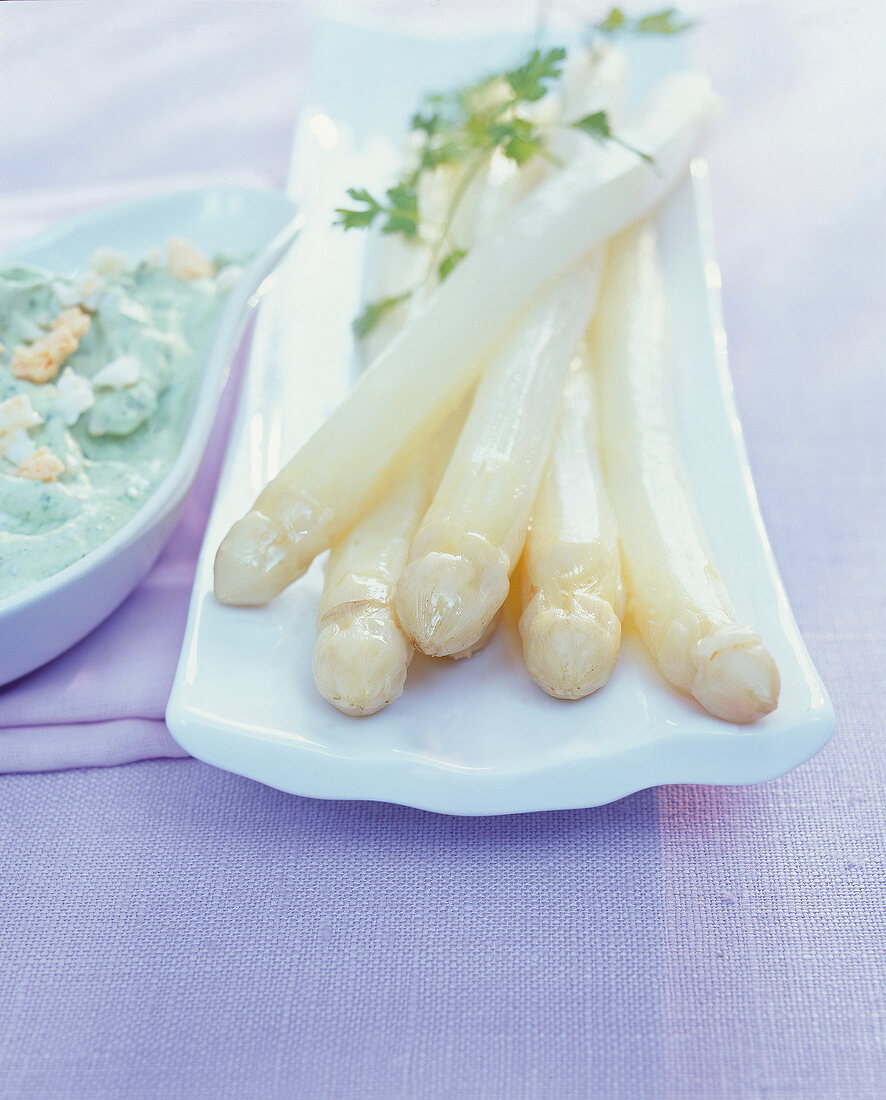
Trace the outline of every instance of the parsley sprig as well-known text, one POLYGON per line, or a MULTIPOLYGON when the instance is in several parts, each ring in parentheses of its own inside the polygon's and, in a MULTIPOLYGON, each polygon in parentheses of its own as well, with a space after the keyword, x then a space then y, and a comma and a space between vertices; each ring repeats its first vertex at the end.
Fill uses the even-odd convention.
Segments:
POLYGON ((400 183, 386 191, 384 200, 379 201, 364 188, 349 188, 347 194, 359 207, 355 209, 338 208, 336 212, 339 216, 337 223, 346 228, 367 228, 374 224, 377 218, 381 220, 382 233, 400 233, 409 239, 418 236, 419 224, 418 199, 414 184, 400 183))
MULTIPOLYGON (((422 238, 432 245, 428 276, 444 281, 467 253, 452 238, 452 227, 458 207, 472 181, 497 153, 522 166, 537 156, 551 156, 547 146, 552 127, 536 120, 530 106, 543 98, 562 75, 567 50, 556 47, 533 50, 522 64, 452 91, 426 95, 410 121, 416 147, 412 164, 399 181, 378 198, 364 188, 350 188, 347 194, 353 205, 337 208, 335 224, 345 229, 365 229, 377 224, 383 234, 401 234, 408 242, 422 238), (419 187, 423 177, 443 166, 459 167, 460 180, 442 223, 432 224, 420 214, 419 187)), ((674 35, 693 25, 675 7, 631 19, 615 6, 592 30, 604 34, 674 35)), ((616 142, 650 163, 651 156, 625 143, 614 133, 606 111, 597 111, 578 120, 570 125, 600 142, 616 142)), ((352 325, 358 338, 367 335, 383 318, 411 297, 413 290, 368 304, 352 325)))

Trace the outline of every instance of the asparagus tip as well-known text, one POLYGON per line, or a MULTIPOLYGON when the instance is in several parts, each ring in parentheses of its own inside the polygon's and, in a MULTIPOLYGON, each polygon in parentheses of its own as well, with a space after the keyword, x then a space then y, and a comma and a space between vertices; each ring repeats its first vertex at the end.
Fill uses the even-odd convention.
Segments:
POLYGON ((774 710, 777 706, 780 689, 780 676, 774 660, 759 638, 747 640, 736 639, 730 630, 718 643, 718 632, 708 637, 696 648, 697 672, 691 691, 696 698, 712 715, 731 722, 744 724, 753 722, 774 710))
POLYGON ((567 608, 546 605, 537 595, 525 609, 520 621, 525 666, 531 676, 544 691, 555 698, 573 700, 588 696, 606 684, 617 662, 621 636, 621 624, 610 604, 597 596, 576 596, 567 608))
POLYGON ((396 611, 403 628, 419 650, 431 656, 449 656, 476 646, 506 598, 509 590, 509 562, 504 554, 481 537, 467 535, 456 553, 429 551, 410 561, 402 574, 397 592, 396 611))
POLYGON ((316 686, 323 697, 343 713, 355 717, 366 716, 376 713, 402 694, 412 649, 392 618, 389 608, 376 606, 359 611, 345 624, 329 623, 319 632, 313 651, 313 671, 316 686))
POLYGON ((299 575, 292 558, 292 549, 285 533, 278 524, 254 509, 235 523, 223 539, 216 554, 214 569, 214 592, 216 599, 223 603, 238 606, 259 606, 268 602, 299 575))

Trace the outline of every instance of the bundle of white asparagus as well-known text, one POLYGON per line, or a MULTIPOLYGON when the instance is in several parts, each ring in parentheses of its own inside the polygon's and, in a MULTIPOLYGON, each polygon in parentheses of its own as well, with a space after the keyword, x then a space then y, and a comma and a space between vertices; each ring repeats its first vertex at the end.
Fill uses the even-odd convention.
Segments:
POLYGON ((624 64, 618 51, 570 56, 560 88, 532 107, 552 128, 546 157, 522 165, 496 151, 480 169, 446 165, 426 174, 419 195, 422 210, 458 211, 448 238, 461 260, 440 282, 438 246, 418 233, 410 240, 382 236, 371 280, 389 303, 399 303, 401 286, 423 268, 433 274, 363 342, 378 354, 345 401, 271 482, 219 546, 215 569, 215 596, 228 604, 262 605, 302 574, 316 555, 331 547, 314 651, 314 678, 321 693, 345 714, 370 715, 401 695, 414 647, 431 656, 470 656, 490 637, 516 569, 524 605, 519 625, 527 670, 545 692, 562 699, 581 699, 605 685, 617 661, 626 602, 650 653, 668 679, 721 719, 749 723, 777 705, 779 673, 756 633, 738 623, 688 493, 669 411, 670 363, 665 303, 650 212, 684 176, 718 104, 705 77, 686 73, 666 81, 616 141, 598 142, 575 127, 574 120, 616 117, 624 64))

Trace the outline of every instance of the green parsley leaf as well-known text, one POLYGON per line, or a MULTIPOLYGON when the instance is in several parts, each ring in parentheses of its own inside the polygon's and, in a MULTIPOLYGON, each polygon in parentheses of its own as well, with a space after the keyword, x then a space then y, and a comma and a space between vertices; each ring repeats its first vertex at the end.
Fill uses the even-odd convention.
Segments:
POLYGON ((597 29, 605 33, 612 33, 624 28, 626 21, 626 17, 621 9, 615 7, 611 9, 606 18, 596 25, 597 29))
POLYGON ((338 216, 334 223, 336 225, 341 225, 345 230, 353 228, 365 228, 371 226, 378 215, 383 212, 383 207, 366 189, 350 188, 347 192, 348 196, 356 202, 364 204, 366 208, 362 210, 343 208, 336 208, 334 213, 338 216))
POLYGON ((515 118, 509 121, 492 125, 489 129, 490 136, 496 144, 500 146, 504 155, 513 160, 519 165, 523 164, 543 148, 543 139, 535 126, 526 119, 515 118))
POLYGON ((599 111, 585 116, 571 124, 571 128, 576 128, 599 141, 612 141, 633 153, 650 165, 654 164, 654 158, 648 154, 623 141, 612 131, 608 116, 605 111, 599 111))
POLYGON ((411 292, 407 291, 403 294, 382 299, 368 304, 352 323, 352 330, 359 340, 368 335, 386 315, 411 296, 411 292))
POLYGON ((418 112, 412 116, 411 125, 412 131, 421 131, 431 137, 437 134, 441 128, 443 121, 440 114, 436 112, 431 112, 424 114, 418 112))
POLYGON ((466 149, 455 141, 442 140, 431 144, 426 145, 421 154, 420 161, 420 172, 424 170, 432 170, 440 166, 454 164, 464 159, 467 154, 466 149))
POLYGON ((566 56, 566 49, 557 47, 543 53, 537 49, 533 50, 529 58, 522 66, 506 72, 504 75, 517 100, 533 102, 542 98, 547 92, 546 81, 555 79, 561 75, 563 62, 566 56))
POLYGON ((382 227, 382 232, 386 234, 401 233, 408 238, 413 238, 417 236, 419 219, 418 208, 418 199, 415 187, 404 183, 400 183, 389 189, 386 193, 389 203, 385 211, 387 219, 382 227))
POLYGON ((347 191, 348 196, 356 202, 363 205, 365 209, 335 208, 337 218, 333 224, 341 226, 345 229, 370 227, 378 216, 384 215, 385 219, 382 225, 382 233, 400 233, 409 238, 417 237, 419 219, 417 194, 414 184, 403 182, 387 190, 386 195, 387 203, 380 202, 365 189, 352 188, 347 191))
POLYGON ((602 21, 595 25, 595 29, 603 33, 613 34, 621 32, 627 32, 645 35, 671 35, 683 32, 694 25, 694 21, 687 18, 675 6, 635 18, 628 18, 620 8, 614 7, 602 21))
POLYGON ((636 20, 634 29, 639 34, 671 35, 680 33, 694 26, 694 21, 687 18, 676 8, 669 8, 658 12, 649 14, 636 20))
POLYGON ((445 280, 452 271, 466 256, 466 250, 460 249, 454 249, 442 260, 438 267, 438 272, 441 282, 445 280))
POLYGON ((612 138, 611 126, 606 111, 599 111, 587 115, 571 124, 572 128, 577 129, 599 140, 608 140, 612 138))

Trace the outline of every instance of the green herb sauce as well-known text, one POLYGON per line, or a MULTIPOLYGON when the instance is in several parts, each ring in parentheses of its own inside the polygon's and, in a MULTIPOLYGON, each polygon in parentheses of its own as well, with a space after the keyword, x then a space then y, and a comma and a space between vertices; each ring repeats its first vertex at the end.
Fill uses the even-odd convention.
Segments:
POLYGON ((191 401, 217 316, 240 269, 230 266, 214 278, 178 281, 158 258, 88 276, 58 276, 43 270, 21 266, 0 271, 0 402, 24 393, 43 422, 28 429, 29 445, 47 448, 65 464, 59 479, 42 483, 17 475, 16 456, 0 455, 0 598, 13 595, 71 565, 110 537, 140 509, 173 464, 187 430, 191 401), (40 386, 14 376, 10 367, 15 346, 35 341, 61 311, 77 302, 79 294, 92 325, 55 379, 40 386), (94 403, 78 412, 66 401, 61 378, 67 368, 89 382, 94 403), (129 360, 130 377, 110 385, 91 382, 101 370, 124 356, 129 360))

